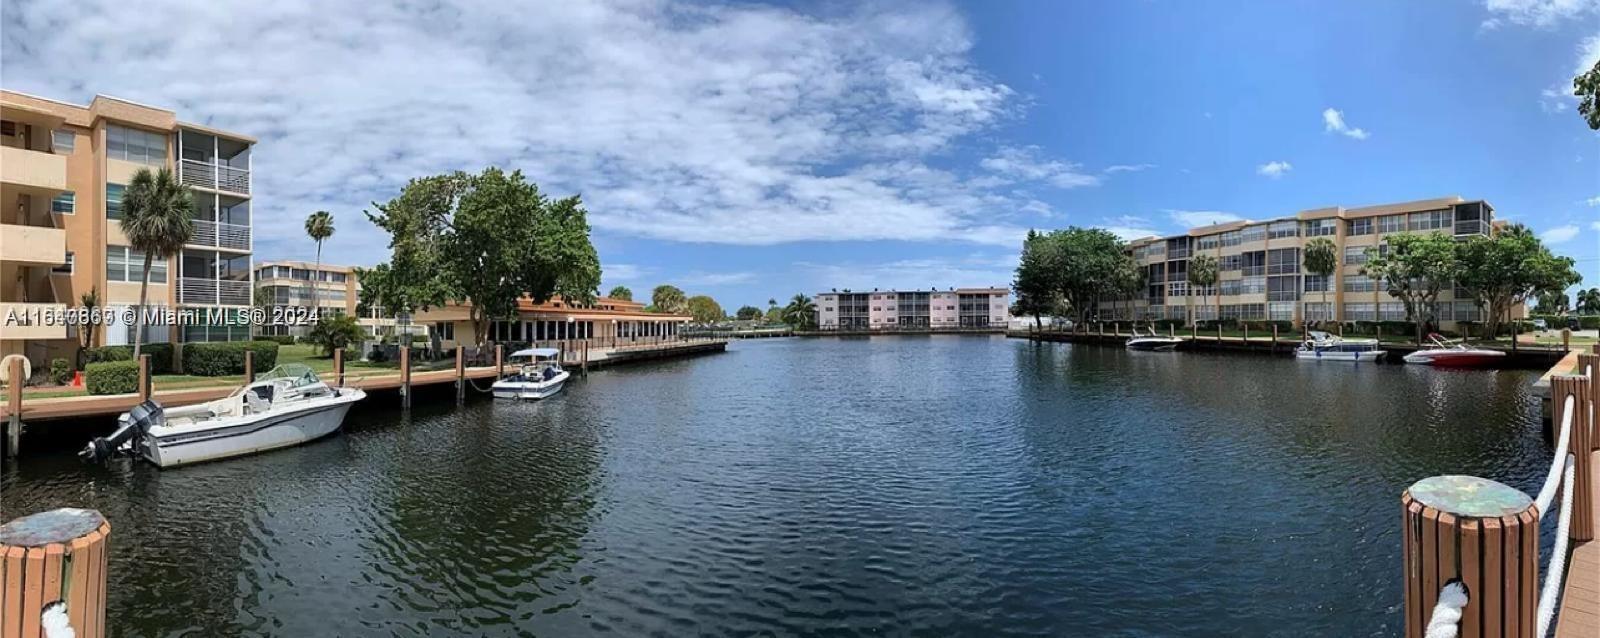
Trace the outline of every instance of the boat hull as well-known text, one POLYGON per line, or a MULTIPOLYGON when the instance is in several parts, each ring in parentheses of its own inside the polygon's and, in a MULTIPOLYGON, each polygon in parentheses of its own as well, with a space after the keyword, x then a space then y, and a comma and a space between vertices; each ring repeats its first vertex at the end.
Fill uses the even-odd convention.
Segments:
POLYGON ((1379 350, 1371 351, 1310 351, 1298 350, 1295 357, 1300 360, 1317 361, 1360 362, 1375 362, 1381 359, 1387 352, 1379 350))
POLYGON ((1404 357, 1405 362, 1409 364, 1431 365, 1437 367, 1482 367, 1495 365, 1504 359, 1505 354, 1496 352, 1444 352, 1423 350, 1409 354, 1404 357))
POLYGON ((1180 340, 1164 338, 1138 338, 1134 339, 1130 339, 1126 344, 1127 349, 1145 351, 1168 351, 1176 349, 1181 342, 1180 340))
POLYGON ((258 453, 301 444, 324 437, 338 430, 351 406, 366 395, 359 390, 345 390, 345 394, 318 405, 269 414, 253 419, 224 424, 212 429, 163 435, 157 427, 145 435, 139 452, 146 460, 162 468, 167 468, 258 453))
POLYGON ((570 374, 564 372, 550 381, 542 382, 529 382, 509 379, 496 382, 493 386, 492 391, 493 397, 501 399, 538 400, 548 398, 560 392, 570 374))

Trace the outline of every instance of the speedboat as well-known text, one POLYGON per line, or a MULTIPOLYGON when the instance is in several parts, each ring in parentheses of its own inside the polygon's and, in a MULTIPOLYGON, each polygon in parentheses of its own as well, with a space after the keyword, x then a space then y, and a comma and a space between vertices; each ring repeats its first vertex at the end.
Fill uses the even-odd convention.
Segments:
POLYGON ((570 374, 561 368, 557 359, 561 352, 554 348, 533 348, 514 352, 510 359, 513 364, 520 364, 518 372, 502 379, 493 384, 492 391, 494 397, 499 398, 535 400, 547 398, 561 391, 570 374))
POLYGON ((111 436, 92 439, 79 456, 92 461, 102 461, 120 454, 135 454, 162 468, 251 454, 296 445, 320 438, 338 430, 351 405, 367 396, 358 388, 329 387, 305 364, 287 364, 276 367, 222 399, 196 405, 168 409, 150 398, 119 417, 119 427, 111 436))
POLYGON ((1408 363, 1431 365, 1443 367, 1478 367, 1492 364, 1506 357, 1506 352, 1481 348, 1471 348, 1458 341, 1446 339, 1437 333, 1430 333, 1428 337, 1430 345, 1405 356, 1404 360, 1408 363))
POLYGON ((1160 351, 1172 350, 1182 343, 1181 339, 1174 337, 1165 337, 1157 335, 1152 327, 1147 334, 1140 334, 1138 328, 1134 328, 1133 335, 1126 343, 1126 347, 1133 350, 1160 351))
POLYGON ((1372 362, 1380 359, 1387 353, 1380 349, 1377 339, 1347 339, 1320 331, 1309 331, 1307 339, 1296 349, 1296 358, 1303 360, 1319 360, 1354 362, 1372 362))

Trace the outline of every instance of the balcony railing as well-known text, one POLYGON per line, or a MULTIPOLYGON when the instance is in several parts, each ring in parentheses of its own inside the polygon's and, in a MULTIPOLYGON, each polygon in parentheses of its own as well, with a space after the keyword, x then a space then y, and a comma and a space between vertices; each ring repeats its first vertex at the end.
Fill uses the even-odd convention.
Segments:
POLYGON ((1454 223, 1454 233, 1456 236, 1477 235, 1489 235, 1490 226, 1486 221, 1480 220, 1459 220, 1454 223))
POLYGON ((180 163, 180 178, 184 183, 215 190, 246 194, 250 194, 250 175, 248 170, 195 160, 184 159, 180 163))
POLYGON ((195 220, 193 222, 194 233, 190 243, 196 245, 217 247, 234 250, 248 251, 251 247, 251 226, 195 220))
POLYGON ((179 278, 178 303, 192 304, 227 305, 242 306, 249 305, 251 301, 250 283, 247 281, 219 280, 200 278, 179 278))

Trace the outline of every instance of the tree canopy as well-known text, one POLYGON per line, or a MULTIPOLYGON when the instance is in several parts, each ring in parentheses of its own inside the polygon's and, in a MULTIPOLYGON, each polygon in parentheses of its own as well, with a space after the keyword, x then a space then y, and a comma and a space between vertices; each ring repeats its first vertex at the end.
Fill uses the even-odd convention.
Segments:
POLYGON ((683 291, 675 286, 664 284, 656 286, 653 290, 651 298, 653 310, 660 313, 671 314, 683 314, 687 312, 687 297, 683 291))
POLYGON ((1573 259, 1552 254, 1533 233, 1524 226, 1513 224, 1501 230, 1491 237, 1476 237, 1457 244, 1460 273, 1457 281, 1460 286, 1471 291, 1481 307, 1485 310, 1485 337, 1496 335, 1501 322, 1509 317, 1509 309, 1544 291, 1563 291, 1580 280, 1573 259))
POLYGON ((1587 290, 1580 290, 1577 295, 1576 310, 1579 314, 1588 315, 1600 315, 1600 288, 1591 288, 1587 290))
POLYGON ((1600 61, 1597 61, 1591 69, 1575 77, 1573 81, 1573 95, 1579 98, 1578 113, 1584 118, 1587 125, 1594 130, 1600 130, 1600 61))
POLYGON ((1402 234, 1387 238, 1387 251, 1368 248, 1368 262, 1362 266, 1362 272, 1380 282, 1390 296, 1397 298, 1404 304, 1408 319, 1416 324, 1418 344, 1422 341, 1426 322, 1431 318, 1431 310, 1441 290, 1458 276, 1460 269, 1456 254, 1456 241, 1443 233, 1435 232, 1428 234, 1402 234))
POLYGON ((592 302, 600 283, 599 258, 590 240, 586 212, 577 196, 550 201, 518 171, 507 173, 492 167, 475 176, 460 172, 411 180, 398 197, 365 213, 374 223, 390 234, 391 261, 362 275, 382 287, 376 294, 391 311, 425 309, 449 302, 468 303, 476 343, 484 343, 490 320, 511 318, 519 298, 526 295, 539 304, 556 295, 578 304, 592 302))
POLYGON ((698 295, 687 298, 686 305, 689 313, 696 322, 706 324, 721 321, 727 317, 721 306, 711 297, 707 295, 698 295))
POLYGON ((1036 326, 1040 324, 1042 315, 1053 314, 1065 304, 1057 286, 1057 258, 1059 254, 1054 240, 1030 229, 1024 241, 1020 260, 1012 287, 1017 296, 1017 301, 1014 305, 1014 314, 1034 317, 1036 326))
POLYGON ((1018 294, 1022 312, 1029 314, 1049 308, 1054 299, 1059 298, 1080 321, 1086 320, 1096 301, 1102 297, 1136 291, 1140 286, 1141 271, 1125 251, 1125 244, 1107 230, 1070 227, 1045 233, 1031 233, 1024 243, 1023 261, 1018 266, 1014 287, 1018 294))
POLYGON ((167 260, 176 255, 193 237, 193 197, 191 189, 179 181, 169 168, 160 168, 155 174, 146 168, 141 168, 134 174, 124 193, 119 226, 132 248, 144 254, 139 299, 136 309, 133 359, 138 360, 146 331, 143 324, 151 266, 154 259, 167 260))
POLYGON ((625 286, 619 285, 611 289, 606 296, 617 300, 632 301, 633 297, 632 290, 625 286))
POLYGON ((817 322, 817 316, 816 307, 811 298, 803 294, 796 294, 781 312, 782 321, 798 330, 810 330, 815 329, 817 322))
POLYGON ((749 305, 744 305, 737 310, 735 316, 737 319, 746 321, 759 319, 763 316, 763 311, 756 307, 749 305))

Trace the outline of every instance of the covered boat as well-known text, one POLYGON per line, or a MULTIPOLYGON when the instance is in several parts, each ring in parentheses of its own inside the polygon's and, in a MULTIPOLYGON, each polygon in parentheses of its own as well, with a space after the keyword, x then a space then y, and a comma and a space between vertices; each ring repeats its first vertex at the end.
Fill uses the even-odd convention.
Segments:
POLYGON ((1505 357, 1506 353, 1502 351, 1482 348, 1473 348, 1455 340, 1449 340, 1436 333, 1430 333, 1428 337, 1430 345, 1404 356, 1406 363, 1431 365, 1443 367, 1480 367, 1494 365, 1505 357))
POLYGON ((553 348, 533 348, 513 352, 510 358, 512 364, 520 364, 517 373, 501 379, 492 385, 493 397, 500 398, 537 400, 549 397, 561 391, 570 374, 561 368, 558 361, 560 350, 553 348))
POLYGON ((1380 348, 1377 339, 1347 339, 1321 331, 1309 331, 1306 339, 1296 350, 1296 358, 1303 360, 1321 360, 1351 362, 1372 362, 1380 359, 1387 353, 1380 348))
POLYGON ((102 461, 118 454, 135 454, 162 468, 232 457, 301 444, 331 434, 339 428, 351 405, 367 396, 361 389, 329 387, 306 364, 286 364, 275 368, 222 399, 196 405, 167 409, 151 398, 119 417, 119 428, 109 437, 92 439, 79 456, 91 461, 102 461))

